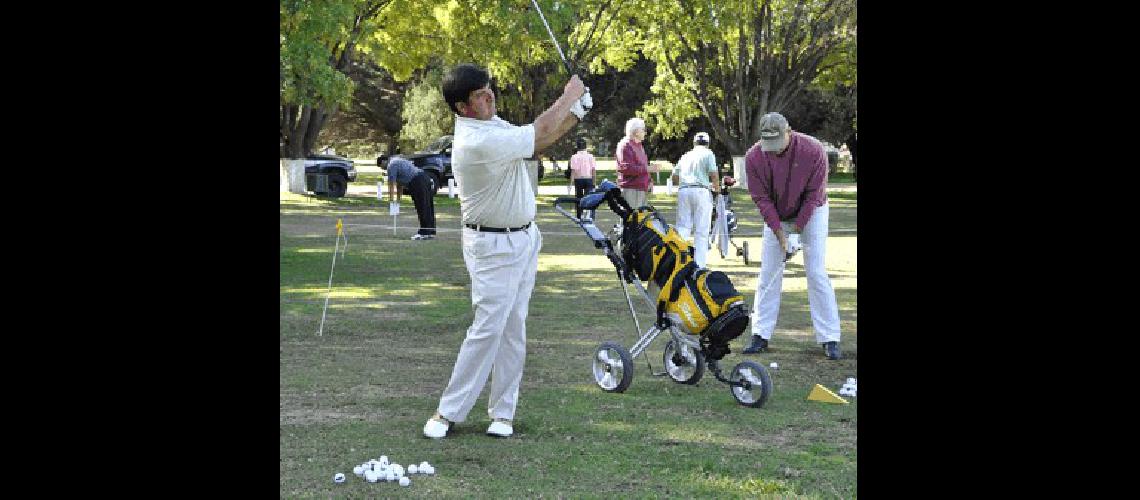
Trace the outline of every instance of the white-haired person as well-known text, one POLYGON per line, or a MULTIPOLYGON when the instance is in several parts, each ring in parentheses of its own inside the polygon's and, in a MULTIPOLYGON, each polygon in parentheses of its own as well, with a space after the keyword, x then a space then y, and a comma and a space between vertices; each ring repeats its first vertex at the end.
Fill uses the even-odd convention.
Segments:
POLYGON ((713 192, 710 187, 716 192, 720 192, 720 181, 714 153, 708 147, 710 139, 706 132, 698 132, 694 137, 694 146, 679 159, 672 173, 673 182, 679 186, 677 197, 677 218, 675 227, 679 234, 694 246, 694 259, 700 268, 706 268, 713 203, 713 192))
POLYGON ((651 178, 649 174, 659 172, 659 165, 649 163, 642 143, 647 133, 644 120, 635 116, 626 122, 625 129, 625 137, 618 142, 615 153, 618 175, 618 184, 622 191, 623 198, 635 209, 647 204, 648 193, 651 186, 651 178))

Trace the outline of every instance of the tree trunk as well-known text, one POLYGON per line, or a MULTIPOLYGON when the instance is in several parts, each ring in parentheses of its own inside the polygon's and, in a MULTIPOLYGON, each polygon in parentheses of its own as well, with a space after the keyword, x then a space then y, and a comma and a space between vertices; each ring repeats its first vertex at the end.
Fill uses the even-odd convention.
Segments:
POLYGON ((313 109, 305 131, 303 152, 306 156, 312 153, 320 132, 329 114, 326 110, 326 106, 322 105, 313 109))
POLYGON ((305 147, 306 139, 305 135, 307 131, 312 113, 312 108, 308 106, 301 106, 298 113, 298 108, 294 106, 290 106, 286 111, 292 115, 287 117, 287 122, 289 125, 285 130, 285 157, 290 158, 304 158, 308 153, 305 147))

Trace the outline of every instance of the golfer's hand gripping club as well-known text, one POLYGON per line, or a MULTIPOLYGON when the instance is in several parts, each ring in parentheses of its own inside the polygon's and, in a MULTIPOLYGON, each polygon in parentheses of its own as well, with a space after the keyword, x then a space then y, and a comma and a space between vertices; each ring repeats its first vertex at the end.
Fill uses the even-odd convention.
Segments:
POLYGON ((571 105, 570 111, 581 121, 589 109, 583 104, 590 104, 592 107, 592 100, 589 95, 588 90, 582 83, 580 78, 576 75, 572 75, 564 88, 564 94, 573 96, 574 94, 579 96, 571 105))
POLYGON ((802 249, 802 244, 800 241, 800 234, 796 233, 794 233, 787 235, 787 245, 785 251, 785 262, 792 258, 797 253, 802 249))
MULTIPOLYGON (((552 41, 555 46, 567 72, 571 77, 576 76, 575 72, 569 61, 567 60, 544 15, 536 0, 531 0, 533 5, 538 13, 552 41)), ((589 88, 585 87, 585 92, 575 103, 571 110, 580 121, 586 113, 592 109, 592 99, 589 93, 589 88)))

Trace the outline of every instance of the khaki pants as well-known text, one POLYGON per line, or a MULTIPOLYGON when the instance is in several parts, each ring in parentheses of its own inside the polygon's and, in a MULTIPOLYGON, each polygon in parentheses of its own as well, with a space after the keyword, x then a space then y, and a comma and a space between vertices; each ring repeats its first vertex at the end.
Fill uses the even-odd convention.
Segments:
POLYGON ((464 422, 490 375, 492 381, 487 410, 491 418, 513 419, 516 406, 525 357, 526 330, 525 323, 536 274, 538 253, 542 245, 542 236, 534 223, 528 229, 508 233, 480 232, 470 228, 463 228, 463 255, 471 280, 472 305, 475 315, 460 349, 448 384, 441 397, 437 412, 451 422, 464 422))

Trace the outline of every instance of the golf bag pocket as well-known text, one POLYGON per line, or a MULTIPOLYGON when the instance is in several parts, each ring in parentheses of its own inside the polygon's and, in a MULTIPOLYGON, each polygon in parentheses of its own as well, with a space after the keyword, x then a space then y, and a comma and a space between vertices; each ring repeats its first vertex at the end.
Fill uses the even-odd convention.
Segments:
POLYGON ((696 335, 706 335, 709 325, 738 303, 743 304, 743 295, 736 290, 725 273, 697 268, 695 263, 690 263, 672 277, 659 296, 659 310, 663 310, 663 314, 683 332, 696 335))
POLYGON ((629 214, 624 222, 623 238, 623 257, 628 267, 644 282, 651 282, 662 288, 677 271, 692 261, 692 247, 652 209, 639 208, 629 214))

